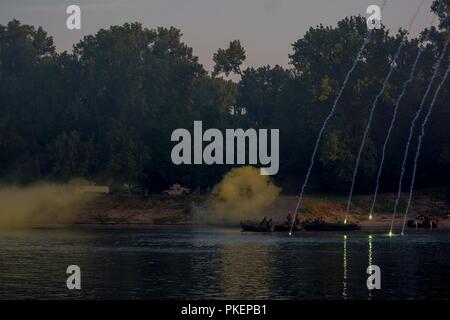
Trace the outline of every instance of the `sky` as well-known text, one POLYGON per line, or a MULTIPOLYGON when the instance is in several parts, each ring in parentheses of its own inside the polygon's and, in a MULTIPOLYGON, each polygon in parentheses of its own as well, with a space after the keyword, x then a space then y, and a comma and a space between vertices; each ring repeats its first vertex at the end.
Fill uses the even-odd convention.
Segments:
MULTIPOLYGON (((321 24, 335 26, 337 22, 347 16, 360 14, 367 17, 366 10, 369 5, 381 5, 383 0, 0 0, 0 24, 5 24, 15 18, 26 24, 43 27, 54 39, 58 51, 71 51, 73 44, 77 43, 84 35, 95 34, 99 29, 128 22, 138 21, 148 28, 176 26, 183 32, 183 41, 194 49, 194 53, 207 70, 211 70, 213 65, 212 55, 219 48, 226 48, 231 40, 239 39, 246 50, 247 59, 243 67, 251 66, 276 65, 288 66, 292 43, 301 38, 309 28, 321 24), (66 26, 66 7, 73 4, 79 5, 82 13, 81 22, 81 30, 68 30, 66 26)), ((382 14, 382 21, 393 33, 400 27, 406 28, 421 0, 388 0, 382 14)), ((412 35, 416 36, 423 28, 431 24, 432 18, 430 11, 432 0, 426 0, 411 30, 412 35)))

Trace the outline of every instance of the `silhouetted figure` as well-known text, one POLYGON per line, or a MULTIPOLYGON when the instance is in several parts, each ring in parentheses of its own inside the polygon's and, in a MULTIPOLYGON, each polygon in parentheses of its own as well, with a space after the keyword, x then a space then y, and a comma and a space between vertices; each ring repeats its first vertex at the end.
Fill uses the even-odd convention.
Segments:
POLYGON ((288 225, 291 225, 292 221, 293 218, 291 213, 289 213, 286 218, 287 220, 288 225))
POLYGON ((296 215, 295 219, 294 226, 296 226, 300 225, 300 220, 298 215, 296 215))
POLYGON ((264 217, 260 224, 261 227, 267 227, 267 219, 268 218, 264 217))

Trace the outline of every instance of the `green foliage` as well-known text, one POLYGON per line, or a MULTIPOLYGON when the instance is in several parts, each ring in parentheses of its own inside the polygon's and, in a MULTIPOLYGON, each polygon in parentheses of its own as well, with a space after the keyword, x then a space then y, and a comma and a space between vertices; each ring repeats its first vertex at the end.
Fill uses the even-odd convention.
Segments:
POLYGON ((290 73, 278 65, 272 68, 270 66, 262 67, 257 69, 251 68, 244 70, 241 81, 239 83, 238 89, 237 106, 242 109, 243 107, 247 111, 246 115, 253 126, 266 128, 270 126, 273 121, 277 100, 284 86, 289 79, 290 73))
POLYGON ((52 158, 53 164, 53 174, 64 179, 69 179, 73 177, 83 177, 87 176, 92 159, 91 158, 95 153, 95 149, 92 141, 82 142, 80 135, 76 130, 68 133, 64 132, 57 136, 50 146, 49 149, 49 153, 52 158))
POLYGON ((218 51, 214 54, 213 59, 214 63, 215 63, 213 75, 216 76, 221 73, 223 73, 227 76, 231 73, 241 74, 241 70, 240 67, 246 58, 245 51, 241 44, 239 40, 230 41, 229 48, 225 49, 218 48, 218 51))
MULTIPOLYGON (((52 38, 42 29, 24 25, 15 20, 0 26, 0 179, 25 183, 44 178, 62 180, 81 177, 115 185, 127 185, 150 191, 160 191, 177 182, 195 189, 210 189, 230 168, 226 166, 173 166, 170 159, 170 135, 175 128, 192 128, 193 120, 202 120, 205 128, 280 128, 280 172, 274 179, 288 191, 298 191, 299 181, 303 179, 319 129, 331 106, 366 34, 366 23, 364 17, 350 17, 342 20, 334 27, 320 25, 311 29, 293 44, 289 70, 280 66, 240 69, 246 58, 245 51, 238 40, 232 41, 227 49, 219 49, 214 55, 215 68, 211 77, 204 69, 190 47, 183 43, 180 30, 173 28, 148 29, 135 22, 99 30, 96 34, 86 36, 75 45, 72 53, 56 53, 52 38), (227 75, 234 73, 242 76, 238 83, 216 77, 221 73, 227 75)), ((345 191, 349 186, 357 153, 372 101, 380 88, 404 31, 394 35, 383 29, 376 31, 342 96, 320 146, 318 160, 312 174, 311 189, 318 191, 345 191)), ((449 1, 445 0, 445 7, 438 8, 436 0, 432 8, 442 22, 440 28, 433 29, 415 76, 400 107, 398 119, 387 151, 382 187, 384 192, 396 188, 400 162, 410 121, 424 92, 435 61, 448 34, 445 19, 448 15, 449 1)), ((423 38, 423 32, 420 38, 407 40, 384 96, 380 100, 363 154, 356 188, 357 192, 372 191, 381 148, 392 115, 393 105, 409 72, 423 38)), ((429 133, 425 136, 418 174, 419 186, 447 185, 450 180, 449 155, 450 133, 446 119, 450 119, 449 91, 443 89, 430 120, 429 133)))

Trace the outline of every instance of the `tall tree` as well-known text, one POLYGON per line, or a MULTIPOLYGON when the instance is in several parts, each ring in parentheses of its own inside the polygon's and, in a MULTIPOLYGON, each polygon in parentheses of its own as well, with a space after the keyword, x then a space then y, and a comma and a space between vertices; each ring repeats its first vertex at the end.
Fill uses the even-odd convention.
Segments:
POLYGON ((241 73, 241 65, 246 59, 245 49, 242 46, 239 40, 235 40, 230 42, 228 49, 223 49, 219 48, 212 58, 215 64, 214 67, 213 75, 216 76, 223 72, 228 77, 230 73, 234 73, 240 75, 241 73))

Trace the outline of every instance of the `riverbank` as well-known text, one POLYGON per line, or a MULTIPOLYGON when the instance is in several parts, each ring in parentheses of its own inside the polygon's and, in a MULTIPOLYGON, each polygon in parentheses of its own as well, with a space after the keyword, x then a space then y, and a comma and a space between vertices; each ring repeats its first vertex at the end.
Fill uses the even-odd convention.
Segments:
POLYGON ((145 197, 130 195, 98 195, 81 209, 77 213, 74 222, 76 224, 138 224, 161 225, 187 225, 192 224, 192 201, 198 198, 193 196, 175 197, 152 195, 145 197))
MULTIPOLYGON (((155 195, 144 197, 129 195, 99 195, 76 213, 74 224, 138 224, 161 225, 185 225, 202 224, 196 219, 195 208, 204 206, 208 199, 208 195, 193 195, 178 197, 155 195)), ((372 195, 365 195, 355 196, 349 213, 348 220, 358 223, 363 227, 372 228, 383 228, 390 225, 392 217, 392 209, 395 199, 395 193, 379 194, 372 221, 368 218, 372 199, 372 195)), ((347 198, 341 195, 322 194, 306 196, 300 212, 302 219, 312 219, 321 217, 328 221, 333 222, 344 219, 346 210, 347 198)), ((409 219, 420 214, 442 217, 450 214, 450 205, 448 189, 432 190, 423 190, 416 193, 410 212, 409 219)), ((290 195, 281 195, 265 212, 261 212, 261 219, 265 216, 276 221, 283 221, 288 212, 292 212, 298 197, 290 195)), ((403 216, 406 206, 405 195, 399 203, 398 215, 394 225, 401 225, 403 221, 403 216)), ((447 220, 441 220, 440 227, 447 226, 447 220)), ((247 219, 243 215, 242 220, 247 219)))

